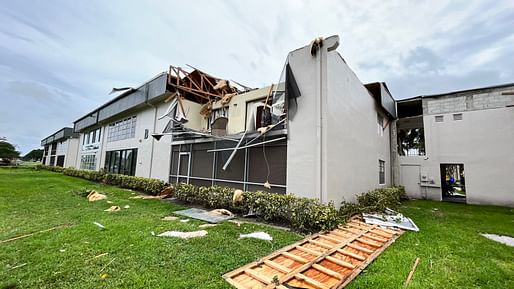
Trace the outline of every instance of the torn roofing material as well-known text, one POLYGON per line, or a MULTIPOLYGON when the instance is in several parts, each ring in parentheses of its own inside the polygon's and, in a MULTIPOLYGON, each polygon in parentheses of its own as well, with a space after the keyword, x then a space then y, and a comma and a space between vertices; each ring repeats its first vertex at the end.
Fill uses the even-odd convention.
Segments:
POLYGON ((174 92, 183 97, 192 101, 203 104, 210 103, 208 102, 219 100, 228 95, 234 95, 242 92, 236 87, 231 85, 228 80, 221 79, 208 74, 195 68, 190 72, 187 71, 180 67, 170 65, 168 73, 168 79, 167 81, 171 92, 174 92))

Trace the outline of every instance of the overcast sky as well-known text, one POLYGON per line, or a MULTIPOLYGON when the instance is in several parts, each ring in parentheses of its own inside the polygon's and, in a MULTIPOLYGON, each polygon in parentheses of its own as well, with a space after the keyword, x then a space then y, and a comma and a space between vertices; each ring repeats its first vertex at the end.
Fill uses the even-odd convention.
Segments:
POLYGON ((298 1, 106 1, 17 1, 3 1, 0 8, 0 136, 18 145, 23 154, 39 146, 40 140, 65 126, 72 126, 72 122, 111 98, 108 94, 112 87, 137 86, 166 69, 169 64, 184 66, 190 64, 219 77, 231 79, 253 87, 263 86, 278 81, 287 53, 309 43, 314 37, 338 34, 342 40, 338 50, 362 82, 385 81, 396 98, 514 82, 514 1, 298 1))

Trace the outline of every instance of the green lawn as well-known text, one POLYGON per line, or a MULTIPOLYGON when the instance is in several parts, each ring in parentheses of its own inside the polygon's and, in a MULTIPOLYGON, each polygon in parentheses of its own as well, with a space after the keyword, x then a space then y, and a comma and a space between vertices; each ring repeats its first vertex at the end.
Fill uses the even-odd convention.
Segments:
MULTIPOLYGON (((168 230, 196 230, 201 222, 192 220, 187 223, 159 220, 181 207, 156 200, 129 199, 133 192, 49 172, 26 169, 0 169, 0 240, 65 224, 72 224, 73 227, 37 234, 27 238, 0 244, 0 288, 231 288, 221 277, 221 274, 255 260, 299 239, 301 235, 261 225, 224 223, 209 229, 206 237, 188 240, 151 236, 152 231, 157 233, 168 230), (112 205, 102 201, 89 203, 86 199, 70 192, 82 188, 95 189, 108 195, 109 200, 122 207, 127 204, 131 207, 115 214, 102 211, 112 205), (249 233, 257 230, 266 231, 274 237, 273 242, 250 239, 237 240, 240 233, 249 233), (105 280, 101 278, 102 268, 112 261, 103 272, 109 274, 105 280), (108 230, 102 230, 92 223, 96 221, 106 226, 108 230), (98 258, 93 257, 104 253, 109 254, 98 258)), ((349 288, 401 288, 416 256, 422 258, 409 288, 514 288, 514 249, 479 236, 480 231, 514 236, 514 209, 494 207, 472 206, 424 201, 412 201, 404 204, 402 212, 414 219, 421 229, 419 233, 407 232, 351 283, 349 288)))

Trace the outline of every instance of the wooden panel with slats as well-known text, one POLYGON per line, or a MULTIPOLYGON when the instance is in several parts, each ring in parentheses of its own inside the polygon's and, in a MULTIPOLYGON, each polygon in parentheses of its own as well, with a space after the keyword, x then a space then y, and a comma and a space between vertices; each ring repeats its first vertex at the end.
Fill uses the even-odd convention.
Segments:
POLYGON ((337 288, 343 288, 353 279, 383 251, 401 235, 404 231, 387 229, 363 223, 357 220, 353 220, 329 232, 318 233, 296 243, 281 249, 259 260, 227 273, 223 275, 224 279, 238 289, 279 288, 279 289, 294 288, 330 289, 337 288))

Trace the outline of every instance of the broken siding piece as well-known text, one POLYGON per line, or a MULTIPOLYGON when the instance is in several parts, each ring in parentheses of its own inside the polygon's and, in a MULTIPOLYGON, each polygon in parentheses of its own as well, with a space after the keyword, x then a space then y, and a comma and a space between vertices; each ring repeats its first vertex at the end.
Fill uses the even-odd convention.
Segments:
POLYGON ((227 273, 223 276, 226 281, 238 289, 261 288, 288 288, 288 286, 294 286, 302 288, 343 288, 353 279, 383 251, 401 235, 404 231, 383 229, 375 225, 370 225, 354 220, 331 231, 313 235, 296 243, 281 249, 257 261, 227 273))

